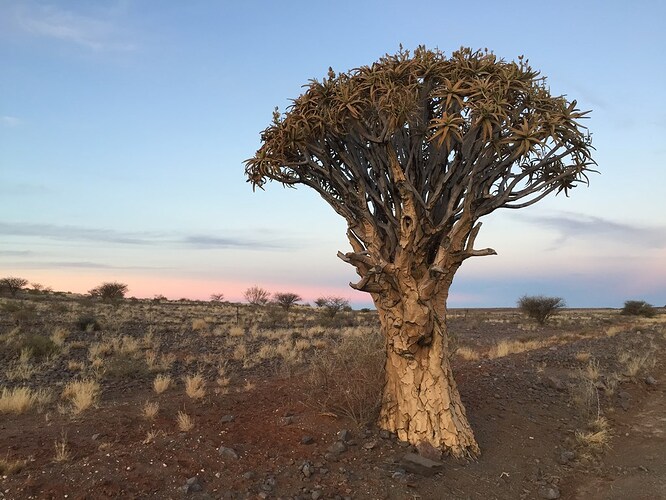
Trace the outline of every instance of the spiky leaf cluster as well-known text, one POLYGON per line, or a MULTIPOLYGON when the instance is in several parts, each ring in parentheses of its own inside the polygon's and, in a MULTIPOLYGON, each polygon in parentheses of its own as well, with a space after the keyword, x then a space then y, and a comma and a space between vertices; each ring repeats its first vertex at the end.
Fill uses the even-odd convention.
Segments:
POLYGON ((285 114, 274 113, 274 121, 262 134, 262 145, 253 158, 246 161, 246 175, 253 186, 261 187, 270 179, 287 185, 304 184, 316 190, 339 213, 346 218, 356 237, 367 244, 371 236, 383 239, 389 258, 398 243, 404 206, 413 204, 425 235, 441 239, 465 213, 472 222, 500 207, 520 208, 535 202, 552 192, 567 192, 581 182, 587 182, 586 172, 592 164, 590 138, 580 121, 586 113, 576 109, 576 102, 551 95, 544 79, 520 57, 518 62, 507 62, 486 51, 462 48, 447 58, 441 51, 420 47, 412 53, 401 49, 397 54, 384 56, 376 63, 338 74, 330 70, 326 79, 312 81, 285 114))

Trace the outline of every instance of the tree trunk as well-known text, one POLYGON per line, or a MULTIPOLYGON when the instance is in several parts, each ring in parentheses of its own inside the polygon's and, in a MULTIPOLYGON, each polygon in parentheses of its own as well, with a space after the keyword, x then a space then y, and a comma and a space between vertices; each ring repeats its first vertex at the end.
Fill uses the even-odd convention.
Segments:
POLYGON ((387 340, 386 380, 379 422, 380 427, 396 434, 400 440, 406 441, 419 447, 431 447, 457 457, 476 457, 480 452, 467 418, 452 372, 449 360, 449 347, 445 318, 447 288, 442 297, 425 300, 414 293, 401 294, 392 301, 376 300, 382 328, 387 340))

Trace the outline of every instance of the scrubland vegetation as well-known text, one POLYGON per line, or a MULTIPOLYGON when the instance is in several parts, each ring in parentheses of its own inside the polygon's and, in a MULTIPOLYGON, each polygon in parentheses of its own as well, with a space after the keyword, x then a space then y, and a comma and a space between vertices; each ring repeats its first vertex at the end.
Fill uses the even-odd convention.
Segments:
MULTIPOLYGON (((108 436, 97 444, 98 450, 159 448, 164 443, 190 443, 206 432, 218 432, 211 419, 219 418, 226 401, 252 401, 274 380, 289 387, 306 413, 355 429, 373 429, 379 410, 384 379, 385 348, 375 311, 352 311, 344 299, 324 298, 313 307, 300 304, 300 297, 283 297, 282 303, 233 304, 222 301, 107 300, 41 292, 20 292, 0 298, 0 414, 16 429, 29 425, 34 433, 44 432, 52 444, 47 456, 35 459, 34 443, 23 449, 20 442, 9 447, 10 435, 0 439, 6 448, 0 450, 2 474, 21 482, 22 474, 48 464, 65 464, 71 468, 91 452, 77 437, 88 428, 94 434, 106 431, 108 436), (121 438, 114 438, 115 424, 109 419, 120 411, 128 418, 121 438)), ((534 398, 545 401, 560 398, 559 416, 571 431, 562 435, 558 446, 575 456, 569 463, 582 468, 602 463, 618 437, 618 410, 632 404, 627 392, 654 382, 666 338, 666 316, 656 309, 649 315, 629 315, 620 310, 577 310, 560 308, 543 325, 518 310, 449 310, 449 328, 454 334, 453 369, 476 379, 490 372, 495 377, 517 377, 513 385, 536 379, 534 398)), ((462 392, 478 408, 488 399, 472 384, 462 392)), ((491 391, 500 391, 503 383, 490 381, 491 391)), ((362 449, 368 451, 377 444, 371 438, 362 449)), ((499 431, 502 421, 492 423, 499 431)))

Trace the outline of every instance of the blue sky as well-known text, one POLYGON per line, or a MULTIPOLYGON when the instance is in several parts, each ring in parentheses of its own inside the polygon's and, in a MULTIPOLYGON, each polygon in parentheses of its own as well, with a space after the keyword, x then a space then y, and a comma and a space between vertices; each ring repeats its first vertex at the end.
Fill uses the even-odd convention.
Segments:
POLYGON ((448 304, 455 307, 512 306, 522 294, 561 295, 571 307, 620 306, 626 299, 644 299, 656 305, 666 304, 665 136, 664 62, 666 3, 659 1, 461 2, 423 1, 410 5, 395 1, 284 2, 14 1, 0 1, 0 275, 16 275, 61 290, 83 292, 107 280, 127 282, 131 295, 205 298, 218 291, 237 301, 244 289, 256 283, 272 291, 296 291, 308 301, 324 293, 345 296, 359 306, 369 304, 369 297, 346 286, 357 277, 353 269, 336 258, 337 250, 348 251, 344 223, 318 196, 304 188, 285 190, 275 184, 255 194, 244 180, 242 161, 252 156, 275 106, 284 109, 310 79, 324 77, 329 66, 340 72, 375 61, 383 54, 424 44, 448 53, 462 46, 490 49, 508 60, 523 54, 548 78, 552 93, 578 100, 579 108, 592 110, 589 126, 601 175, 592 175, 590 188, 575 189, 570 198, 554 197, 521 211, 498 211, 487 217, 476 246, 496 248, 499 255, 468 260, 457 275, 448 304))

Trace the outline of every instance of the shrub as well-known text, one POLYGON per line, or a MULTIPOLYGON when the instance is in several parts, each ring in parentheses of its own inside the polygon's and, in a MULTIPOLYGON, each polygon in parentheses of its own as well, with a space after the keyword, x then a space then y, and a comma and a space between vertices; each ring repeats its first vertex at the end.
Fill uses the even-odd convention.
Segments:
POLYGON ((28 284, 28 280, 26 279, 15 277, 6 277, 1 279, 0 280, 0 291, 5 291, 9 293, 12 297, 15 297, 21 289, 22 289, 28 284))
POLYGON ((644 301, 633 300, 625 301, 621 314, 626 315, 630 315, 648 317, 654 317, 656 314, 656 309, 650 304, 644 301))
POLYGON ((101 329, 101 325, 93 314, 89 313, 83 313, 76 319, 75 325, 79 330, 84 331, 98 331, 101 329))
POLYGON ((563 299, 558 297, 534 296, 522 296, 518 302, 518 308, 530 318, 534 319, 536 321, 541 325, 545 324, 548 319, 557 312, 557 310, 565 306, 565 303, 563 299))
POLYGON ((128 285, 117 282, 105 282, 99 286, 90 290, 89 293, 92 297, 101 299, 104 301, 117 301, 123 299, 128 289, 128 285))
POLYGON ((28 349, 31 353, 32 357, 39 359, 45 358, 51 354, 55 353, 59 350, 59 346, 50 338, 36 334, 28 334, 22 341, 20 345, 20 350, 28 349))
POLYGON ((315 305, 320 308, 324 310, 325 314, 330 317, 334 317, 338 312, 345 310, 351 310, 351 308, 348 300, 341 297, 327 296, 329 297, 321 297, 315 300, 315 305))
POLYGON ((324 409, 350 418, 360 425, 372 422, 377 418, 381 403, 386 355, 383 338, 378 334, 366 336, 346 336, 331 350, 321 351, 316 354, 311 364, 307 379, 311 388, 309 392, 312 401, 324 409))
POLYGON ((274 294, 274 300, 277 304, 285 309, 288 309, 294 305, 298 302, 302 300, 302 299, 298 294, 289 292, 279 292, 274 294))
POLYGON ((244 292, 244 296, 247 302, 253 305, 264 305, 269 302, 270 293, 266 290, 262 288, 255 285, 249 288, 244 292))
POLYGON ((8 302, 1 305, 2 312, 11 318, 17 325, 21 326, 34 320, 36 316, 36 306, 33 304, 28 304, 21 302, 8 302))

